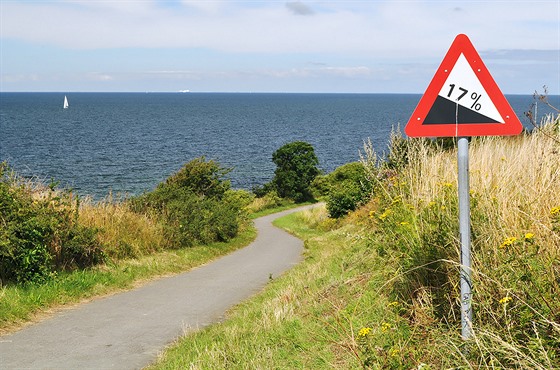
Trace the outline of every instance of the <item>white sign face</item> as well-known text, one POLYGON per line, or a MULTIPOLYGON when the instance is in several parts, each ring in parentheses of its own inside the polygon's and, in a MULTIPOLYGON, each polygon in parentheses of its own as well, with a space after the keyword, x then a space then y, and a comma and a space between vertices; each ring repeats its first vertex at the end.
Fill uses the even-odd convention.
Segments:
POLYGON ((498 111, 482 85, 479 79, 463 54, 461 54, 448 76, 438 95, 443 98, 453 102, 475 112, 501 123, 506 123, 498 111))

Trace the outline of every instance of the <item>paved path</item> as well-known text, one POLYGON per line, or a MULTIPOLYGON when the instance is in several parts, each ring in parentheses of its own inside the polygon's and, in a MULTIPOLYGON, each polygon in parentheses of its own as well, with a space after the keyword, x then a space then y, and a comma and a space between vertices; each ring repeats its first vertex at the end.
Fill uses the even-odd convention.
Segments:
POLYGON ((277 276, 300 261, 303 248, 302 241, 270 225, 273 219, 301 209, 299 208, 256 219, 255 224, 259 233, 256 240, 249 246, 196 269, 173 277, 161 279, 135 290, 104 298, 82 305, 75 309, 63 310, 51 318, 12 334, 0 336, 0 369, 139 369, 153 362, 164 347, 186 332, 195 330, 221 320, 228 309, 262 289, 271 276, 277 276))

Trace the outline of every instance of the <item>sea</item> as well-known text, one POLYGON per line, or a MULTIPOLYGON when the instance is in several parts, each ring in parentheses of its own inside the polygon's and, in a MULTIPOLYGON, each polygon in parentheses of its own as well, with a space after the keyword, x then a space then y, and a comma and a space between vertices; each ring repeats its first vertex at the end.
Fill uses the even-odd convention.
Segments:
MULTIPOLYGON (((0 94, 0 161, 6 161, 21 176, 47 183, 54 181, 80 195, 100 200, 109 195, 127 197, 150 191, 192 159, 203 156, 231 170, 227 176, 233 188, 250 190, 271 180, 276 166, 272 161, 272 153, 284 144, 295 141, 305 141, 313 146, 323 173, 329 173, 341 165, 359 160, 365 142, 369 140, 380 155, 386 152, 391 131, 403 129, 420 99, 421 94, 338 94, 258 93, 4 93, 0 94), (70 108, 62 109, 65 94, 70 108)), ((532 127, 524 114, 535 101, 532 95, 505 95, 525 127, 532 127)), ((537 106, 538 120, 553 111, 540 102, 537 106)), ((550 96, 550 102, 559 107, 560 96, 550 96)))

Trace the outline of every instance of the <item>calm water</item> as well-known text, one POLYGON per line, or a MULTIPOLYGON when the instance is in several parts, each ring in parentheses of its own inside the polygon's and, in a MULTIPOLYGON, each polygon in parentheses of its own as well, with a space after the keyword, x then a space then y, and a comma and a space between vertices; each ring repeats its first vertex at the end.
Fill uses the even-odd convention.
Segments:
MULTIPOLYGON (((83 195, 88 194, 98 199, 105 196, 108 192, 134 194, 153 189, 156 185, 193 158, 205 156, 233 169, 229 176, 234 187, 247 189, 267 182, 272 178, 275 167, 271 160, 272 153, 283 144, 297 140, 307 141, 314 146, 322 170, 329 172, 342 164, 358 160, 363 143, 369 137, 379 152, 385 150, 392 126, 405 126, 421 95, 379 94, 296 94, 142 93, 67 93, 71 108, 62 110, 64 93, 0 93, 0 161, 7 160, 21 175, 37 177, 45 181, 53 179, 83 195)), ((523 114, 533 101, 532 96, 508 96, 508 100, 524 124, 528 123, 523 114)), ((547 112, 539 105, 539 115, 547 112)))

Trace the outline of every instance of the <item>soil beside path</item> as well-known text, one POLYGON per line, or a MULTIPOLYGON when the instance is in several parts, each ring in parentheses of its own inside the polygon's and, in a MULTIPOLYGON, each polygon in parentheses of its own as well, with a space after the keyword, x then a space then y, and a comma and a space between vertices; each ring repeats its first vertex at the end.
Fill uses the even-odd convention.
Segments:
POLYGON ((256 219, 257 238, 248 246, 203 266, 175 276, 154 281, 138 289, 100 299, 58 313, 54 317, 11 334, 0 337, 0 369, 141 369, 154 361, 161 350, 183 334, 222 320, 228 309, 262 289, 271 276, 277 276, 300 261, 304 242, 271 225, 274 219, 307 207, 301 207, 256 219))

